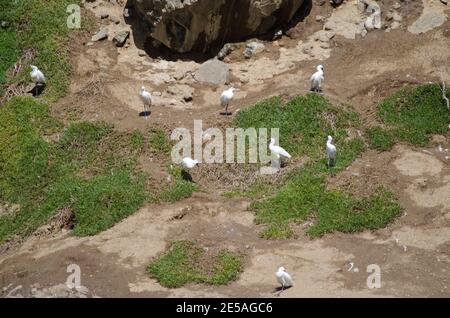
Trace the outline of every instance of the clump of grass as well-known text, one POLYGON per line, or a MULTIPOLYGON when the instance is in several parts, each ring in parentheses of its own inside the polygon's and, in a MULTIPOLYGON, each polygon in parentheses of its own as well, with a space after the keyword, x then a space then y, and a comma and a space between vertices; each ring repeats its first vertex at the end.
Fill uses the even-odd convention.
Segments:
MULTIPOLYGON (((450 120, 450 113, 443 103, 441 90, 438 84, 427 84, 422 86, 412 87, 408 86, 388 97, 378 104, 378 114, 380 119, 387 127, 386 129, 376 128, 370 128, 367 132, 369 140, 374 147, 381 150, 390 150, 396 141, 403 141, 418 146, 427 146, 429 135, 434 134, 444 134, 448 129, 448 124, 450 120)), ((447 90, 447 96, 450 96, 450 90, 447 90)))
MULTIPOLYGON (((363 141, 359 138, 349 138, 349 129, 358 129, 360 124, 357 114, 351 111, 334 107, 324 98, 316 94, 309 94, 303 97, 296 97, 282 107, 278 98, 272 98, 240 112, 235 120, 236 125, 247 127, 275 127, 280 129, 280 144, 294 156, 305 156, 309 158, 308 163, 284 176, 276 187, 257 183, 247 191, 246 195, 254 200, 250 208, 256 212, 256 223, 268 225, 259 235, 265 238, 288 238, 295 235, 291 225, 313 219, 313 225, 305 232, 312 237, 320 236, 335 231, 352 232, 383 227, 400 213, 401 209, 389 191, 385 190, 377 192, 370 197, 361 199, 347 193, 327 190, 325 181, 330 170, 326 167, 325 148, 326 135, 332 135, 338 148, 337 165, 331 169, 333 173, 344 169, 350 165, 364 149, 363 141), (261 194, 265 194, 269 196, 261 200, 261 194)), ((233 191, 230 195, 236 195, 233 191)))
MULTIPOLYGON (((46 75, 48 82, 44 94, 49 101, 54 101, 65 94, 69 83, 69 77, 71 70, 67 48, 69 33, 75 31, 67 28, 67 6, 71 4, 79 4, 79 0, 17 0, 13 1, 2 1, 0 5, 0 20, 5 21, 9 24, 9 28, 0 31, 0 50, 2 54, 0 61, 0 85, 5 83, 5 73, 15 62, 23 51, 32 50, 34 57, 31 63, 38 66, 46 75)), ((28 83, 30 69, 26 67, 11 81, 15 83, 28 83)), ((82 19, 83 25, 86 19, 82 19)))
POLYGON ((158 280, 161 285, 171 288, 177 288, 189 283, 199 283, 215 285, 224 285, 236 279, 242 270, 242 256, 226 250, 222 250, 214 255, 208 253, 194 243, 189 241, 174 241, 167 252, 154 260, 149 265, 147 269, 150 276, 158 280))
POLYGON ((198 189, 197 185, 184 177, 184 172, 181 167, 175 166, 169 169, 169 173, 171 176, 171 181, 168 186, 164 188, 160 191, 153 197, 153 201, 157 203, 160 202, 166 202, 171 203, 176 202, 189 197, 198 189))
POLYGON ((172 146, 169 140, 168 140, 164 131, 159 129, 153 129, 150 131, 149 140, 149 144, 151 152, 157 155, 160 155, 165 156, 170 155, 172 148, 172 146))
POLYGON ((27 236, 44 223, 61 208, 70 208, 75 216, 75 226, 74 233, 78 235, 91 235, 106 229, 138 209, 146 199, 142 173, 136 167, 136 157, 139 153, 126 144, 131 139, 130 134, 122 134, 114 131, 111 126, 101 123, 73 123, 65 131, 61 132, 62 125, 50 116, 46 105, 28 97, 14 97, 0 109, 0 200, 20 205, 21 209, 17 213, 0 217, 0 243, 15 235, 27 236), (62 135, 59 141, 48 141, 42 137, 56 134, 62 135))

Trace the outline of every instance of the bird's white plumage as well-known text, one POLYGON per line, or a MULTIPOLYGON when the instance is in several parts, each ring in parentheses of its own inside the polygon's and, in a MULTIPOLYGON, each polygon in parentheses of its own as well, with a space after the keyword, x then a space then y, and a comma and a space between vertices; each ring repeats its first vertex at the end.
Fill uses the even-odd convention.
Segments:
POLYGON ((145 106, 151 106, 152 102, 152 96, 150 92, 146 91, 144 86, 141 87, 140 95, 139 93, 142 102, 143 102, 145 106))
POLYGON ((276 273, 276 276, 277 280, 281 285, 284 288, 293 286, 293 280, 291 276, 286 272, 284 267, 280 267, 276 273))
POLYGON ((222 92, 220 99, 221 106, 223 107, 228 106, 229 102, 230 103, 234 96, 234 92, 235 88, 232 87, 222 92))
POLYGON ((324 80, 324 73, 322 64, 317 66, 317 71, 312 75, 310 79, 311 85, 311 90, 313 91, 317 91, 321 89, 322 83, 324 80))
POLYGON ((184 157, 181 164, 184 169, 192 169, 198 165, 198 161, 193 159, 189 157, 184 157))
POLYGON ((326 147, 328 162, 328 166, 330 166, 330 161, 334 160, 336 156, 337 149, 336 148, 332 143, 333 139, 331 136, 328 136, 328 138, 327 142, 326 147))
POLYGON ((291 156, 286 150, 279 146, 276 146, 275 143, 275 139, 273 138, 271 138, 271 143, 270 141, 269 147, 270 151, 274 154, 279 158, 280 156, 288 158, 291 158, 291 156))
POLYGON ((32 71, 30 72, 30 76, 32 79, 34 83, 38 84, 45 83, 46 80, 44 75, 36 66, 32 65, 31 64, 32 71))

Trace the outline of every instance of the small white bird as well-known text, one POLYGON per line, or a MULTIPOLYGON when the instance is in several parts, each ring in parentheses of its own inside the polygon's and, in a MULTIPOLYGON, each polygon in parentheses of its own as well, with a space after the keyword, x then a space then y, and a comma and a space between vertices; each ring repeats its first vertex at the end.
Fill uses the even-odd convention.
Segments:
POLYGON ((317 72, 316 72, 312 75, 310 79, 311 85, 311 91, 313 91, 318 92, 322 90, 321 87, 324 80, 324 69, 322 65, 318 65, 317 68, 317 72))
POLYGON ((234 96, 234 91, 237 90, 233 87, 230 88, 226 90, 221 94, 220 101, 222 107, 225 107, 225 115, 229 115, 232 113, 228 113, 228 107, 234 96))
POLYGON ((30 66, 32 70, 30 73, 31 78, 35 84, 42 84, 46 82, 45 76, 44 75, 36 66, 32 65, 30 66))
POLYGON ((144 114, 146 119, 148 119, 147 114, 147 108, 149 109, 152 104, 152 96, 150 92, 146 91, 144 86, 142 86, 141 89, 140 94, 140 98, 144 105, 144 114))
POLYGON ((288 158, 291 158, 291 156, 286 150, 279 146, 276 146, 275 143, 275 139, 273 138, 271 138, 271 143, 270 141, 269 147, 270 151, 278 158, 276 159, 280 159, 280 156, 288 158))
POLYGON ((184 157, 181 164, 183 168, 184 169, 188 169, 186 170, 193 169, 195 167, 199 164, 198 160, 193 160, 193 159, 189 157, 184 157))
POLYGON ((286 272, 284 267, 280 267, 276 273, 275 272, 277 280, 280 284, 281 284, 282 288, 280 292, 284 290, 286 288, 293 286, 293 280, 291 276, 286 272))
POLYGON ((328 136, 328 140, 326 145, 327 157, 328 158, 327 163, 329 169, 332 161, 334 165, 334 161, 336 156, 336 152, 337 152, 336 148, 332 143, 333 138, 330 136, 328 136))

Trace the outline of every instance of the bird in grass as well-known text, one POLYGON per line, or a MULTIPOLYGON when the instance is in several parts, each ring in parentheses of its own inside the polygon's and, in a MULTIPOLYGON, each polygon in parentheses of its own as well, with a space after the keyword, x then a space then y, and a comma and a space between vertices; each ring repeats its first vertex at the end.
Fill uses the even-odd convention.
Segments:
POLYGON ((334 164, 335 159, 337 150, 336 151, 336 147, 332 144, 333 138, 330 136, 328 136, 327 145, 326 143, 327 159, 327 164, 328 168, 330 168, 332 162, 334 164))
POLYGON ((279 146, 276 146, 275 143, 275 139, 273 138, 271 138, 271 143, 270 141, 269 147, 270 151, 275 155, 277 159, 281 159, 279 158, 282 157, 291 158, 291 156, 286 150, 279 146))
POLYGON ((183 169, 188 170, 195 168, 199 164, 198 160, 193 160, 193 159, 189 157, 184 157, 181 163, 183 169))
POLYGON ((36 94, 37 96, 37 86, 40 85, 45 84, 46 80, 44 75, 36 66, 32 65, 30 65, 30 66, 32 70, 30 73, 30 76, 34 83, 35 83, 36 94))
POLYGON ((293 285, 293 280, 291 276, 286 272, 284 267, 280 267, 276 273, 275 272, 277 280, 281 285, 282 289, 281 289, 280 293, 286 288, 292 287, 293 285))
POLYGON ((142 86, 141 89, 140 94, 140 98, 144 105, 144 114, 146 119, 148 119, 147 115, 148 113, 147 108, 149 111, 149 109, 152 104, 152 96, 150 92, 146 91, 144 86, 142 86))
POLYGON ((222 107, 225 107, 225 111, 223 114, 227 115, 231 115, 232 114, 228 112, 228 107, 234 96, 234 91, 237 90, 233 87, 230 88, 226 90, 221 94, 220 101, 222 107))
POLYGON ((317 71, 312 75, 310 79, 311 85, 311 91, 318 92, 319 92, 323 89, 321 87, 324 80, 324 70, 323 65, 318 65, 317 67, 317 71))

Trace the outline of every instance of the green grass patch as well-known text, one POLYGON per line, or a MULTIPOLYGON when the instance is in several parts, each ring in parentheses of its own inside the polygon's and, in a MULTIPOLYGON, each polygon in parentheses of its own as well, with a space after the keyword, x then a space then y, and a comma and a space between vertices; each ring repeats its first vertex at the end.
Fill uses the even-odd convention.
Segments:
POLYGON ((163 130, 157 129, 151 129, 150 132, 149 137, 149 141, 150 151, 155 154, 158 155, 166 156, 170 155, 172 149, 172 145, 171 143, 166 136, 165 132, 163 130))
POLYGON ((110 125, 102 123, 72 123, 66 130, 62 131, 62 125, 50 116, 46 105, 28 97, 14 97, 0 109, 0 200, 21 205, 20 211, 14 214, 0 217, 0 243, 14 235, 24 236, 30 234, 62 208, 70 208, 75 216, 75 224, 74 233, 78 235, 92 235, 110 227, 136 210, 145 202, 144 177, 136 167, 138 152, 128 143, 134 135, 115 132, 110 125), (50 137, 58 134, 62 135, 58 140, 50 137))
MULTIPOLYGON (((444 105, 442 98, 442 93, 438 84, 427 84, 415 87, 408 86, 389 96, 378 104, 378 115, 380 119, 387 127, 386 129, 376 128, 371 128, 367 130, 367 135, 373 147, 382 150, 390 150, 396 141, 403 141, 416 146, 427 146, 430 134, 445 134, 448 129, 448 124, 450 121, 450 112, 444 105)), ((447 89, 447 96, 450 97, 450 89, 447 89)))
POLYGON ((189 283, 199 283, 215 285, 224 285, 236 279, 242 270, 242 256, 226 250, 221 250, 216 254, 212 254, 199 247, 192 242, 186 241, 174 241, 168 251, 151 262, 147 269, 150 276, 158 280, 161 285, 171 288, 177 288, 189 283))
MULTIPOLYGON (((69 83, 69 77, 71 70, 67 46, 70 32, 78 32, 67 27, 67 19, 69 15, 66 11, 68 4, 79 4, 80 0, 16 0, 12 1, 2 0, 0 4, 0 20, 8 22, 9 27, 5 29, 0 29, 0 49, 2 53, 0 61, 0 84, 3 88, 6 83, 5 73, 15 62, 22 53, 28 50, 34 52, 34 57, 30 63, 39 67, 47 77, 47 85, 43 95, 50 101, 54 101, 65 94, 69 83)), ((28 77, 31 70, 27 64, 21 73, 11 80, 11 83, 28 83, 32 80, 28 77)), ((82 28, 86 21, 86 17, 82 15, 82 28)))
MULTIPOLYGON (((277 186, 260 180, 250 187, 244 195, 252 199, 251 209, 256 213, 256 223, 268 225, 259 235, 265 238, 291 238, 294 234, 291 224, 313 219, 313 225, 305 231, 312 237, 320 236, 334 231, 353 232, 384 227, 401 212, 401 208, 388 190, 381 189, 367 198, 358 198, 348 193, 327 190, 326 185, 327 176, 347 168, 365 149, 361 138, 349 138, 349 130, 360 128, 360 122, 356 113, 345 107, 334 107, 322 96, 315 94, 295 98, 282 106, 278 98, 271 98, 241 112, 236 116, 235 125, 243 128, 252 127, 280 128, 280 145, 295 157, 306 156, 309 160, 304 167, 296 169, 282 177, 277 186), (338 150, 336 166, 329 170, 326 165, 325 145, 327 135, 333 136, 338 150)), ((231 196, 238 195, 238 190, 227 194, 231 196)))

